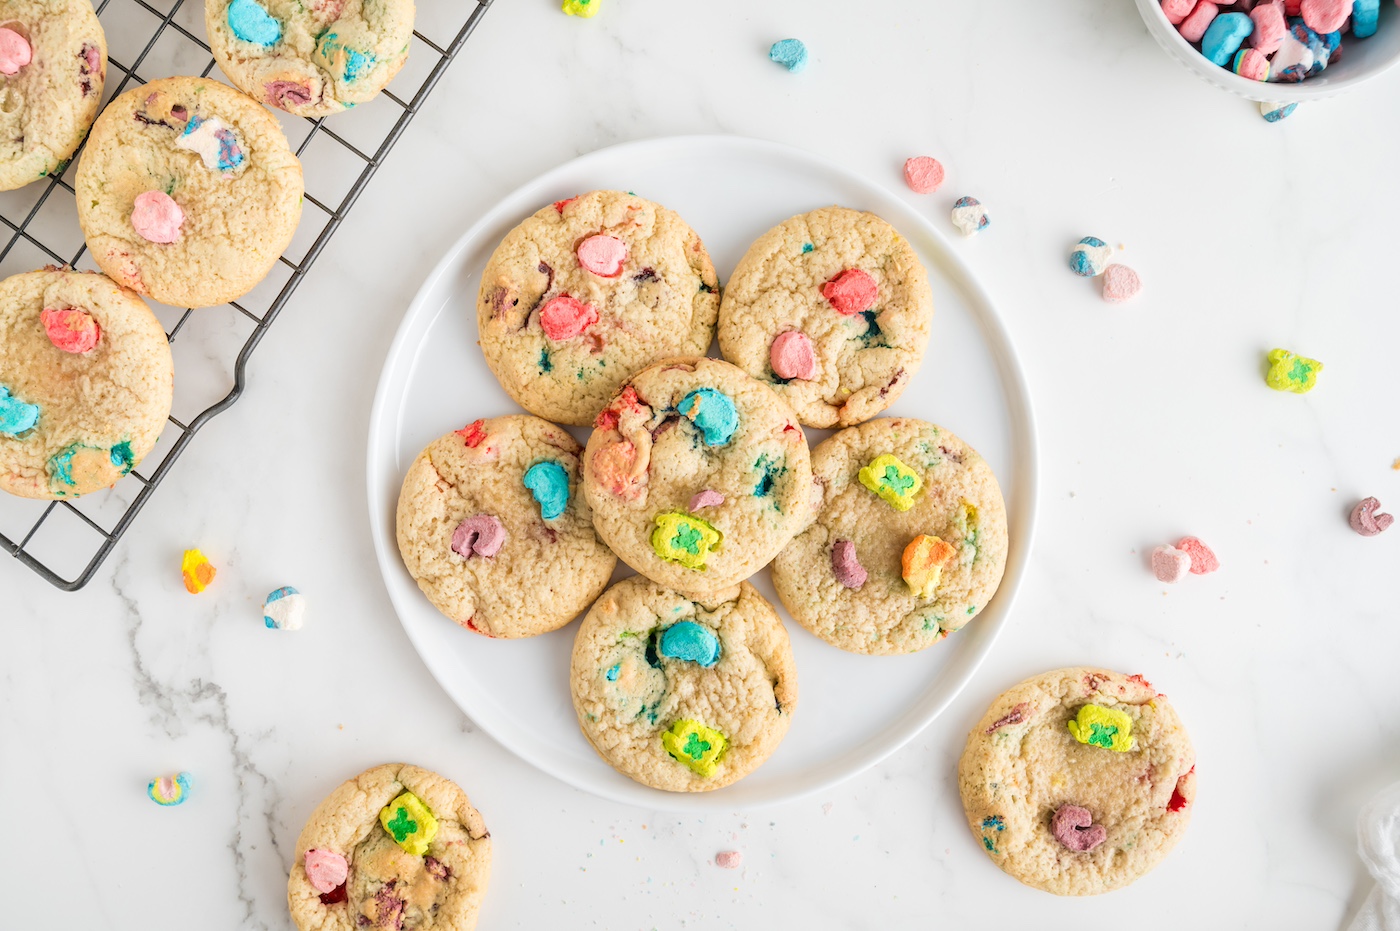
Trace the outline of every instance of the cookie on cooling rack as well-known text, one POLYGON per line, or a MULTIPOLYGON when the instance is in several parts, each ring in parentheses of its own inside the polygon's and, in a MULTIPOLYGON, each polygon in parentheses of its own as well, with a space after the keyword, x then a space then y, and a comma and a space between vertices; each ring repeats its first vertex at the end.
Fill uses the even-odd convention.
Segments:
POLYGON ((773 561, 772 578, 776 591, 794 618, 823 640, 851 652, 877 654, 909 653, 929 647, 972 620, 987 604, 1001 582, 1008 550, 1006 515, 1000 488, 989 466, 973 449, 943 428, 912 418, 881 418, 834 434, 812 451, 812 469, 821 496, 816 517, 773 561))
POLYGON ((661 361, 635 375, 599 415, 585 453, 584 488, 599 536, 630 566, 668 588, 696 595, 715 594, 758 572, 808 522, 813 494, 810 453, 794 413, 774 392, 724 361, 706 358, 661 361))
POLYGON ((103 30, 89 0, 0 0, 0 190, 14 190, 48 175, 59 173, 83 139, 98 112, 106 73, 106 45, 103 30))
POLYGON ((610 766, 642 784, 669 791, 706 791, 726 786, 748 775, 772 754, 788 730, 797 699, 796 672, 788 635, 772 606, 748 583, 695 600, 636 576, 617 583, 596 602, 580 626, 573 649, 570 682, 575 710, 584 735, 610 766))
POLYGON ((134 468, 158 441, 172 404, 173 370, 171 350, 159 321, 139 297, 100 274, 49 268, 0 280, 0 489, 22 497, 48 499, 73 498, 111 485, 134 468))
POLYGON ((97 120, 78 164, 75 183, 78 214, 90 251, 101 269, 119 283, 163 303, 180 307, 203 307, 235 300, 260 283, 290 242, 301 214, 302 170, 277 121, 263 106, 224 84, 203 78, 165 78, 131 89, 112 101, 97 120))
POLYGON ((508 394, 529 411, 554 422, 587 425, 629 377, 653 362, 670 357, 704 355, 712 340, 719 303, 719 286, 713 266, 700 238, 676 213, 627 192, 595 191, 546 206, 508 233, 483 270, 477 308, 479 339, 485 359, 508 394))
POLYGON ((320 118, 372 100, 407 62, 416 8, 412 0, 239 0, 205 0, 206 29, 212 51, 222 70, 237 87, 256 99, 301 117, 320 118))
POLYGON ((385 764, 366 771, 340 785, 317 806, 298 837, 287 890, 290 914, 299 931, 412 928, 418 931, 470 931, 475 927, 490 875, 492 844, 484 820, 460 787, 436 773, 406 764, 385 764))
POLYGON ((406 567, 433 606, 460 625, 492 637, 529 637, 562 627, 582 612, 606 587, 617 560, 595 533, 588 504, 579 490, 580 446, 566 430, 526 414, 477 421, 430 443, 413 462, 405 476, 397 507, 397 542, 406 567))
POLYGON ((1154 868, 1178 842, 1187 826, 1195 796, 1195 756, 1189 737, 1172 706, 1142 677, 1083 667, 1054 670, 1024 681, 998 697, 971 732, 959 765, 960 793, 971 830, 989 857, 1002 869, 1027 885, 1060 895, 1092 895, 1128 885, 1154 868))
POLYGON ((872 213, 831 206, 796 216, 771 229, 750 246, 726 286, 719 316, 719 339, 723 357, 779 392, 807 426, 825 428, 859 424, 894 404, 919 368, 929 341, 933 302, 927 274, 911 245, 893 227, 872 213))

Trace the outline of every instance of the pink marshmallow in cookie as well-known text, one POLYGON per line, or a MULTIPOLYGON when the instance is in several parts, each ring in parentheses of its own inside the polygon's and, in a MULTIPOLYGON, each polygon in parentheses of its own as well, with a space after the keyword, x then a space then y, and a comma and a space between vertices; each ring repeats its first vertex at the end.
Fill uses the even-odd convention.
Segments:
POLYGON ((831 553, 833 573, 840 584, 849 589, 860 589, 866 581, 868 576, 867 570, 860 564, 854 542, 847 540, 837 540, 833 546, 831 553))
POLYGON ((1103 825, 1093 824, 1092 814, 1083 807, 1067 804, 1059 807, 1052 818, 1051 829, 1053 836, 1066 848, 1075 852, 1090 852, 1106 840, 1107 832, 1103 825))
POLYGON ((569 295, 565 294, 550 299, 540 310, 540 324, 548 338, 557 342, 568 340, 579 335, 599 320, 598 311, 592 305, 581 302, 569 295))
POLYGON ((577 258, 581 266, 588 271, 601 277, 610 278, 618 277, 622 272, 627 254, 626 244, 619 238, 607 235, 599 234, 588 237, 580 242, 576 249, 577 258))
POLYGON ((839 314, 846 316, 858 314, 872 307, 878 298, 878 287, 874 279, 862 269, 846 269, 824 284, 821 289, 822 294, 839 314))
POLYGON ((312 94, 310 88, 296 81, 279 80, 266 83, 264 87, 267 103, 278 108, 297 107, 304 106, 312 102, 312 94))
POLYGON ((491 515, 479 514, 462 521, 454 531, 450 548, 461 557, 469 559, 474 555, 489 558, 494 557, 501 549, 506 539, 506 531, 499 519, 491 515))
POLYGON ((132 226, 143 239, 160 244, 168 244, 177 241, 185 217, 181 208, 170 196, 161 191, 146 191, 136 197, 131 217, 132 226))
POLYGON ((97 322, 86 311, 71 309, 45 309, 41 311, 40 319, 49 340, 57 348, 67 353, 80 354, 89 352, 96 346, 100 338, 101 330, 97 322))
POLYGON ((304 856, 304 868, 309 882, 318 893, 329 894, 345 883, 348 877, 348 863, 345 857, 338 853, 321 849, 308 849, 304 856))
POLYGON ((724 495, 711 489, 706 489, 692 496, 688 504, 688 510, 694 512, 706 507, 715 507, 721 505, 725 499, 724 495))
POLYGON ((0 74, 13 75, 32 61, 32 50, 29 43, 20 33, 8 28, 0 27, 0 74))
POLYGON ((814 348, 810 338, 802 331, 787 331, 776 337, 770 347, 770 364, 774 372, 779 378, 809 380, 815 377, 817 370, 814 348))

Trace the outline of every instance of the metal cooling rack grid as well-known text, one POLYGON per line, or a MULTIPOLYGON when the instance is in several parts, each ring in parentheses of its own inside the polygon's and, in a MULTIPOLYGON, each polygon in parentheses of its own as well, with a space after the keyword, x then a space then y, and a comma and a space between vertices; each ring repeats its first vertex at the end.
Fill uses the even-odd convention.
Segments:
MULTIPOLYGON (((90 580, 201 427, 237 401, 245 388, 248 359, 422 104, 494 0, 430 0, 421 3, 408 65, 373 102, 332 118, 329 124, 276 113, 304 166, 307 191, 298 234, 266 282, 238 302, 197 311, 152 305, 164 323, 176 357, 175 407, 157 444, 139 467, 111 488, 71 501, 33 501, 0 494, 0 547, 61 590, 76 591, 90 580), (247 331, 232 365, 232 387, 228 371, 216 371, 207 351, 196 351, 184 365, 177 338, 185 330, 186 341, 205 320, 224 331, 247 331), (210 396, 208 405, 190 404, 189 393, 200 387, 210 396), (193 416, 178 417, 189 407, 193 416)), ((110 56, 104 103, 131 86, 168 74, 197 74, 221 78, 203 36, 203 3, 197 0, 101 0, 96 9, 107 36, 110 56)), ((0 277, 52 264, 94 269, 77 223, 71 167, 58 175, 0 196, 0 237, 9 236, 0 254, 0 277)))

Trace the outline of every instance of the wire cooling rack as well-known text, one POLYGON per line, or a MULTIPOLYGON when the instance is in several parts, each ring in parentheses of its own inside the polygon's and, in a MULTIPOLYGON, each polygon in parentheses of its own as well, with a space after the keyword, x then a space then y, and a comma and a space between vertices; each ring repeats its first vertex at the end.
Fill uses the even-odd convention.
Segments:
MULTIPOLYGON (((201 427, 236 402, 245 388, 248 359, 438 81, 494 0, 420 0, 408 65, 374 101, 333 117, 329 123, 276 113, 303 166, 307 190, 298 234, 264 283, 237 302, 197 311, 151 305, 165 325, 176 356, 175 406, 155 448, 137 468, 111 488, 70 501, 33 501, 0 494, 0 546, 58 588, 72 592, 87 584, 201 427), (227 346, 229 333, 246 332, 232 365, 232 386, 220 397, 228 381, 204 343, 216 333, 227 346), (196 347, 185 359, 180 351, 187 342, 196 347)), ((104 103, 129 87, 157 77, 186 74, 220 77, 204 37, 203 0, 101 0, 96 8, 110 48, 104 103)), ((0 237, 9 236, 0 254, 0 277, 54 264, 93 269, 77 222, 70 168, 46 180, 0 196, 0 237)))

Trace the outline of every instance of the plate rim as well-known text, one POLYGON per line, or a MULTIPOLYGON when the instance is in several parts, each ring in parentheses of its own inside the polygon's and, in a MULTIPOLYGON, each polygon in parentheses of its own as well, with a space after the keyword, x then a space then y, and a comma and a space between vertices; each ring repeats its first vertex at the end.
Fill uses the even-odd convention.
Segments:
POLYGON ((386 518, 378 493, 387 478, 382 461, 390 449, 385 436, 386 419, 398 419, 403 397, 389 397, 390 383, 406 363, 409 335, 439 283, 455 271, 467 246, 498 220, 518 200, 596 162, 640 151, 681 146, 717 146, 743 149, 802 162, 904 205, 924 235, 934 238, 959 279, 956 284, 982 306, 974 315, 975 324, 990 336, 999 381, 1009 390, 1011 422, 1023 421, 1028 449, 1017 464, 1024 472, 1025 501, 1017 503, 1025 528, 1017 549, 1009 552, 1008 565, 996 597, 1002 602, 1003 618, 957 676, 946 696, 918 714, 899 733, 880 742, 854 766, 815 779, 799 787, 748 803, 748 808, 785 804, 810 796, 862 774, 896 753, 929 727, 965 689, 987 659, 1010 622, 1028 569, 1037 525, 1040 490, 1040 444, 1034 406, 1021 357, 997 305, 946 236, 928 218, 889 189, 827 157, 793 145, 736 134, 717 133, 656 136, 617 143, 576 156, 535 175, 496 200, 449 245, 423 279, 401 317, 386 351, 375 388, 366 435, 366 503, 379 575, 399 623, 425 668, 452 703, 488 736, 522 762, 572 788, 616 802, 652 810, 693 812, 731 809, 724 792, 672 793, 631 782, 614 787, 573 779, 528 752, 506 729, 479 719, 461 704, 442 682, 425 646, 405 617, 388 577, 399 561, 394 520, 386 518))

